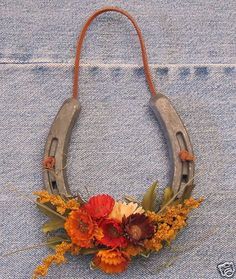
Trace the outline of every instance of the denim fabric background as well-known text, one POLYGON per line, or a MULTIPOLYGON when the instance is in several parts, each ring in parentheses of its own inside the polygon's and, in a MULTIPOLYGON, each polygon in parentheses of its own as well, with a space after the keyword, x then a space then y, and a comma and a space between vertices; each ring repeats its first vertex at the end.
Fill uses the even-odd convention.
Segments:
MULTIPOLYGON (((236 261, 235 153, 235 122, 236 118, 235 77, 236 54, 235 49, 235 15, 236 5, 234 0, 194 0, 190 1, 160 0, 99 1, 95 0, 66 1, 58 0, 29 1, 25 0, 0 0, 0 178, 0 239, 1 243, 0 278, 30 278, 33 270, 51 250, 43 247, 6 255, 17 250, 45 242, 45 238, 39 227, 47 220, 30 202, 10 190, 12 184, 22 193, 32 196, 31 192, 42 189, 41 165, 45 140, 54 117, 64 100, 70 96, 72 89, 72 77, 76 38, 85 20, 93 11, 106 5, 112 5, 127 9, 137 20, 145 39, 152 71, 157 88, 170 98, 189 130, 197 158, 195 197, 205 196, 206 200, 201 208, 193 212, 189 220, 189 226, 181 232, 171 249, 166 249, 148 259, 135 259, 126 272, 112 278, 197 278, 221 278, 216 265, 225 261, 236 261)), ((168 182, 169 166, 166 142, 158 124, 148 105, 150 95, 145 80, 141 60, 139 43, 135 32, 126 18, 113 12, 98 17, 88 31, 82 55, 82 67, 80 83, 80 96, 82 111, 73 131, 68 158, 68 173, 70 186, 74 193, 80 192, 86 197, 85 185, 89 190, 89 194, 109 193, 121 199, 126 193, 139 199, 153 180, 159 180, 161 191, 168 182)), ((90 257, 70 257, 68 264, 50 270, 47 278, 111 278, 98 271, 91 271, 89 267, 90 257)))

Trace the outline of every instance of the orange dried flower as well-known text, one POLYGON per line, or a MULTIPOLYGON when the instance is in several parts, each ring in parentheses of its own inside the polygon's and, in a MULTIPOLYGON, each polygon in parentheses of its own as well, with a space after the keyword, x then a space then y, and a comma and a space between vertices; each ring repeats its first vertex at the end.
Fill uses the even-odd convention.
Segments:
POLYGON ((35 279, 39 277, 40 276, 46 276, 48 272, 49 267, 54 263, 59 265, 65 262, 66 260, 64 254, 72 249, 72 245, 71 243, 63 242, 62 243, 56 246, 55 253, 54 255, 50 255, 43 259, 43 263, 37 267, 34 271, 33 275, 33 279, 35 279))
POLYGON ((186 150, 182 150, 179 152, 179 156, 182 161, 193 161, 195 160, 195 156, 186 150))
POLYGON ((104 194, 100 195, 99 195, 91 197, 88 202, 84 205, 84 207, 90 215, 91 217, 96 219, 103 218, 109 215, 111 212, 113 208, 115 203, 114 199, 111 196, 104 194))
POLYGON ((95 256, 93 260, 93 264, 98 268, 105 272, 110 274, 115 273, 120 273, 124 271, 127 267, 130 260, 130 259, 124 252, 117 250, 100 250, 95 256))
POLYGON ((47 157, 43 160, 43 167, 46 169, 50 170, 54 168, 55 166, 55 157, 51 156, 47 157))
POLYGON ((64 227, 72 241, 72 242, 80 247, 88 248, 93 247, 93 242, 95 238, 101 239, 102 236, 101 231, 98 227, 96 223, 92 220, 91 216, 84 210, 79 209, 79 210, 71 212, 66 220, 64 227))
POLYGON ((124 249, 126 250, 124 250, 127 255, 133 257, 138 255, 144 251, 144 247, 137 245, 130 244, 124 249))

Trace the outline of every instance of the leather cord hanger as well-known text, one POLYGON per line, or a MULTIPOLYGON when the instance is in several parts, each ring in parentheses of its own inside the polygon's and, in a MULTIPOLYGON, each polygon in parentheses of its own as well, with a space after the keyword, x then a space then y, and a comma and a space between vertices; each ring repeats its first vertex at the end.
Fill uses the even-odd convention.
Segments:
POLYGON ((140 41, 141 51, 144 69, 145 74, 148 85, 152 96, 156 96, 157 94, 150 71, 145 43, 143 38, 142 33, 135 20, 128 12, 119 8, 115 7, 105 7, 94 12, 88 19, 84 25, 78 38, 74 67, 73 88, 73 92, 72 94, 74 99, 78 98, 78 89, 79 79, 80 61, 82 48, 84 39, 86 35, 86 33, 90 25, 96 17, 104 13, 109 12, 116 12, 121 14, 127 17, 130 21, 134 27, 138 35, 139 41, 140 41))

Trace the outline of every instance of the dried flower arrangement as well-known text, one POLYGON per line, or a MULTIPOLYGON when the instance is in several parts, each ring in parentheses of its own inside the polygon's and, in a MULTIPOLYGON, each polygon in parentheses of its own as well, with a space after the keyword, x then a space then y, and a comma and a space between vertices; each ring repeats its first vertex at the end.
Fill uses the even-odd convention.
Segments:
POLYGON ((164 192, 163 199, 159 208, 159 211, 155 212, 156 196, 157 183, 153 183, 145 194, 141 203, 137 202, 127 198, 129 202, 116 201, 110 195, 104 194, 91 197, 87 202, 79 202, 77 198, 64 199, 60 196, 50 194, 46 191, 35 192, 38 197, 37 202, 39 209, 50 218, 43 226, 43 232, 51 235, 47 242, 50 247, 55 249, 55 253, 44 258, 42 264, 37 267, 34 272, 33 278, 46 275, 50 266, 54 263, 59 265, 66 262, 65 253, 68 252, 75 256, 78 255, 95 254, 91 264, 91 268, 97 268, 108 274, 123 272, 128 266, 133 257, 139 256, 143 256, 147 257, 150 253, 159 251, 166 243, 169 244, 173 240, 181 229, 187 225, 186 221, 191 210, 198 207, 203 199, 201 198, 197 200, 191 197, 183 200, 177 200, 171 188, 167 187, 164 192))

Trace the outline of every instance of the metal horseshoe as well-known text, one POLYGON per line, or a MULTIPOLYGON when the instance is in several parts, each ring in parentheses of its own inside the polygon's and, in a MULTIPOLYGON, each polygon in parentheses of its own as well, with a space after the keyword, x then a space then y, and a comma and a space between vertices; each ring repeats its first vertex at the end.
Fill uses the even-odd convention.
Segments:
POLYGON ((151 76, 144 41, 141 32, 135 20, 125 11, 118 8, 108 7, 97 11, 91 15, 85 24, 79 37, 78 42, 75 61, 73 92, 73 97, 65 101, 55 118, 47 138, 44 154, 44 158, 54 157, 55 161, 53 168, 49 169, 44 169, 43 176, 44 184, 46 189, 49 193, 56 194, 66 197, 71 197, 71 193, 69 187, 66 175, 66 170, 67 152, 73 126, 78 117, 80 110, 80 105, 77 99, 78 93, 78 81, 80 54, 81 52, 83 39, 88 28, 93 19, 102 13, 110 11, 114 11, 123 14, 130 20, 137 32, 140 41, 145 74, 152 96, 150 100, 150 105, 159 122, 160 122, 168 144, 172 173, 169 184, 177 196, 176 198, 188 197, 194 186, 193 180, 194 174, 194 161, 182 161, 179 156, 180 150, 185 150, 193 155, 193 148, 187 131, 180 117, 167 97, 161 94, 156 92, 151 76))
POLYGON ((44 153, 44 158, 52 157, 55 158, 55 166, 51 169, 44 169, 43 174, 43 178, 45 187, 48 192, 53 194, 60 195, 66 197, 71 197, 71 194, 67 179, 66 170, 67 155, 69 143, 72 131, 74 124, 77 119, 79 115, 80 109, 79 101, 73 98, 69 98, 64 102, 56 116, 52 125, 48 136, 46 142, 44 153))
MULTIPOLYGON (((69 142, 74 124, 80 112, 80 106, 78 100, 71 98, 65 101, 55 118, 50 130, 46 143, 44 155, 44 158, 51 157, 55 157, 55 167, 51 170, 44 170, 44 183, 46 188, 50 193, 57 194, 67 197, 71 196, 66 175, 66 169, 67 153, 69 142)), ((187 131, 181 119, 167 97, 159 93, 157 96, 150 99, 150 105, 154 113, 161 124, 163 131, 168 143, 170 159, 172 163, 171 166, 172 172, 171 179, 169 184, 175 193, 179 192, 188 182, 193 180, 194 172, 194 161, 182 161, 179 157, 179 152, 182 150, 186 150, 191 153, 193 153, 192 145, 187 131)), ((193 182, 184 190, 190 193, 193 187, 193 182)))
POLYGON ((167 140, 168 148, 171 164, 171 171, 172 169, 171 178, 169 184, 172 188, 174 193, 175 194, 179 192, 178 198, 181 198, 181 196, 189 196, 194 186, 193 182, 194 174, 194 161, 182 161, 179 156, 180 150, 185 150, 193 155, 193 150, 190 138, 183 122, 171 103, 169 99, 165 96, 161 94, 157 94, 155 97, 151 97, 150 101, 150 105, 155 115, 159 121, 162 127, 165 136, 167 140), (188 184, 187 187, 184 185, 188 184))

